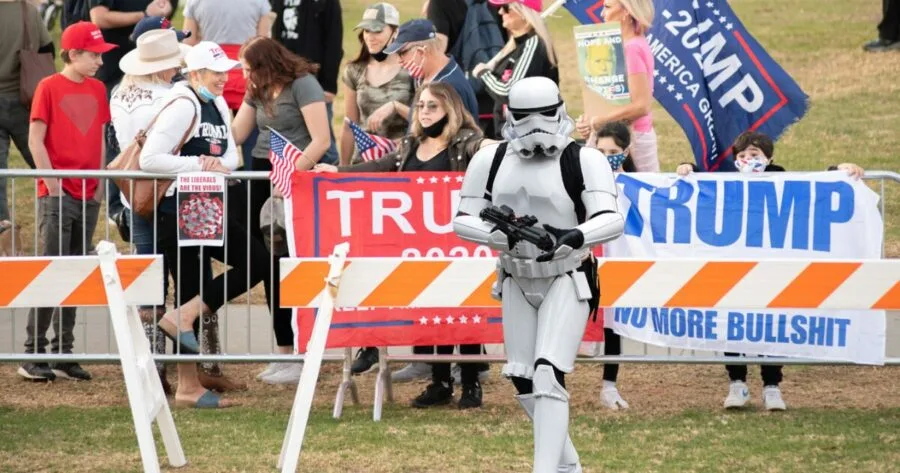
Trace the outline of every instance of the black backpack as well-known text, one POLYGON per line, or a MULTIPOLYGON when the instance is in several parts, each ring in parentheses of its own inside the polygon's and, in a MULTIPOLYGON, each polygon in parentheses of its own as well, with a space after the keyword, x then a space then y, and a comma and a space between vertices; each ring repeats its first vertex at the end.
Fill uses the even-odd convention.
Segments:
MULTIPOLYGON (((466 0, 467 8, 464 22, 456 41, 448 51, 456 60, 462 69, 468 74, 476 65, 490 61, 502 48, 504 44, 502 32, 496 19, 491 13, 485 0, 466 0)), ((477 95, 481 87, 481 82, 470 77, 470 84, 477 95)))

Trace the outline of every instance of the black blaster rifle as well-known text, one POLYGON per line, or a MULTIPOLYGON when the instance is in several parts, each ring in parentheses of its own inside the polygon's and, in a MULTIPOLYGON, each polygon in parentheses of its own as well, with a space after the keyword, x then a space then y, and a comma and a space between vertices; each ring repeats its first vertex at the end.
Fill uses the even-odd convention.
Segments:
POLYGON ((549 232, 539 227, 534 227, 538 222, 535 216, 527 216, 516 217, 514 211, 506 205, 499 206, 491 206, 484 209, 479 214, 481 219, 495 225, 495 230, 499 230, 507 235, 509 248, 513 249, 518 241, 526 241, 533 244, 544 252, 550 251, 554 246, 554 242, 549 232))

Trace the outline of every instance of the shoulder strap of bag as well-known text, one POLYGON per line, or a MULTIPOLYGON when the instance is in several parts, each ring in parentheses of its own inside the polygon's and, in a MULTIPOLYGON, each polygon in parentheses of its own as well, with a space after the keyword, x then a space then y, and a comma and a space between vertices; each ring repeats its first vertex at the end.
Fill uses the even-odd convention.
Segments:
POLYGON ((22 49, 31 50, 29 28, 28 15, 27 11, 28 5, 26 5, 26 0, 21 0, 22 19, 23 31, 23 40, 22 49))
POLYGON ((486 185, 484 198, 490 201, 492 200, 492 195, 494 180, 507 150, 508 142, 504 141, 498 145, 490 168, 486 185))
POLYGON ((583 172, 581 167, 580 156, 581 147, 573 141, 565 148, 560 159, 560 163, 563 182, 568 195, 573 203, 579 223, 583 223, 586 218, 586 210, 581 195, 585 188, 583 172))
MULTIPOLYGON (((146 137, 158 119, 162 114, 164 110, 180 99, 191 101, 188 97, 180 96, 174 98, 162 107, 144 129, 138 132, 138 136, 140 145, 143 146, 146 137)), ((189 127, 186 131, 180 143, 174 151, 179 151, 186 141, 196 124, 197 116, 195 108, 194 113, 194 117, 189 127)))

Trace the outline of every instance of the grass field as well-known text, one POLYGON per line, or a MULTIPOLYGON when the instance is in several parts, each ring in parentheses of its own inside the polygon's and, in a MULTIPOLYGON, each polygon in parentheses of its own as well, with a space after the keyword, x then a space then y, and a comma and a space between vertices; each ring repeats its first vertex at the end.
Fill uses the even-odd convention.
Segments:
MULTIPOLYGON (((587 472, 900 472, 900 378, 896 368, 846 367, 786 367, 784 389, 789 411, 773 415, 760 410, 758 369, 750 369, 755 408, 745 412, 723 412, 720 405, 727 389, 724 369, 719 366, 625 366, 619 384, 632 409, 621 414, 602 410, 597 399, 600 381, 597 367, 580 367, 568 382, 573 394, 572 433, 587 472)), ((776 160, 791 170, 821 170, 830 164, 851 160, 871 170, 900 170, 900 54, 866 55, 859 46, 874 37, 882 1, 794 0, 733 0, 731 4, 757 41, 796 79, 811 98, 810 111, 777 144, 776 160)), ((423 388, 424 384, 397 386, 397 404, 387 407, 382 423, 372 423, 370 406, 348 407, 339 422, 330 418, 330 406, 339 375, 335 366, 325 366, 301 462, 301 472, 530 472, 531 429, 512 397, 513 390, 493 368, 493 381, 485 385, 485 409, 463 413, 449 407, 424 412, 407 408, 406 403, 423 388)), ((16 376, 12 364, 0 368, 0 472, 139 472, 140 462, 118 366, 94 366, 95 381, 89 384, 55 383, 47 385, 22 383, 16 376)), ((244 406, 221 412, 175 411, 176 421, 190 464, 183 472, 273 472, 293 396, 293 388, 265 386, 252 380, 262 366, 228 366, 228 372, 251 384, 251 391, 233 396, 244 406)), ((560 54, 563 91, 574 117, 581 113, 571 33, 575 21, 562 11, 548 21, 560 54)), ((657 104, 654 113, 664 171, 690 158, 690 149, 680 129, 657 104)), ((888 255, 900 257, 900 185, 886 184, 888 255)), ((32 181, 21 179, 16 182, 16 211, 30 249, 34 208, 32 181)), ((344 0, 345 59, 354 56, 359 46, 350 28, 359 20, 366 1, 344 0)), ((418 15, 421 0, 397 0, 404 19, 418 15)), ((360 377, 362 400, 372 402, 372 375, 360 377)), ((334 111, 336 132, 342 116, 343 104, 340 95, 334 111)), ((100 228, 98 238, 115 235, 100 228)), ((17 155, 12 167, 24 166, 17 155)))

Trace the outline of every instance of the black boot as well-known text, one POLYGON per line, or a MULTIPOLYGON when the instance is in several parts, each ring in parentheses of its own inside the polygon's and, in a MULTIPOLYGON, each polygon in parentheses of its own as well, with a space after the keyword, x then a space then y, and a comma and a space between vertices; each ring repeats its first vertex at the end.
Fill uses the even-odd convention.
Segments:
POLYGON ((474 384, 463 385, 462 389, 462 393, 458 403, 458 408, 461 409, 478 408, 482 406, 482 389, 479 382, 472 383, 474 384))
POLYGON ((450 382, 433 382, 427 386, 424 392, 414 399, 411 406, 418 408, 425 408, 440 405, 445 405, 450 403, 452 399, 453 393, 452 381, 450 382))

